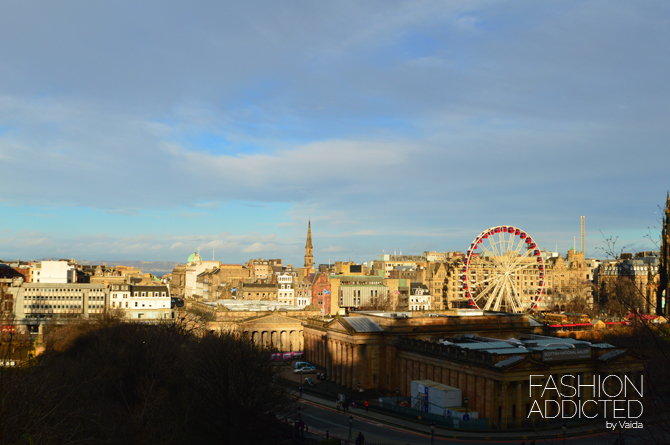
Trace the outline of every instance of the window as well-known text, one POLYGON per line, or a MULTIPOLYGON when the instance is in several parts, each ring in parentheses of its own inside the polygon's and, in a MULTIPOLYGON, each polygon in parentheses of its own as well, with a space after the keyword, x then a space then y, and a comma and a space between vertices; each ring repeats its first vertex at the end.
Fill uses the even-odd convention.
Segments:
POLYGON ((146 292, 142 292, 141 295, 143 297, 147 296, 146 295, 146 292))
POLYGON ((135 307, 138 307, 138 302, 135 302, 135 307))

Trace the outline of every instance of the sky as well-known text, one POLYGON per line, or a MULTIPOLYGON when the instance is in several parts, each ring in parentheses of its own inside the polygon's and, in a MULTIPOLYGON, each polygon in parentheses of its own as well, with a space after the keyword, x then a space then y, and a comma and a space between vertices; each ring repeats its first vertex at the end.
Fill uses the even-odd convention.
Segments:
POLYGON ((283 1, 67 1, 0 2, 0 258, 25 260, 50 257, 96 260, 184 261, 195 248, 207 259, 239 264, 251 258, 278 258, 302 267, 307 223, 311 219, 315 262, 372 260, 382 253, 420 254, 424 251, 464 251, 479 233, 492 226, 513 225, 531 234, 541 248, 566 252, 580 236, 580 216, 586 216, 586 256, 604 258, 609 236, 616 240, 614 251, 654 250, 669 181, 670 91, 670 3, 663 1, 335 1, 331 2, 283 1))

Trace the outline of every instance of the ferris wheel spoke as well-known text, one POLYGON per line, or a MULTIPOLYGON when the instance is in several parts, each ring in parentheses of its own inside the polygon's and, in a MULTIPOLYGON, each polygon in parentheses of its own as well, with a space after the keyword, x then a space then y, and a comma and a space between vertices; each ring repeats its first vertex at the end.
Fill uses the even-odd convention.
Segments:
MULTIPOLYGON (((484 247, 482 247, 482 254, 486 253, 489 254, 487 258, 491 258, 491 262, 495 262, 497 264, 502 267, 504 265, 500 262, 499 257, 501 256, 497 253, 484 247)), ((494 245, 494 248, 497 252, 497 250, 494 245)), ((481 256, 480 254, 480 258, 482 258, 481 256)))
POLYGON ((496 279, 496 281, 489 283, 485 288, 478 292, 478 294, 474 299, 476 300, 484 298, 489 291, 496 285, 497 281, 496 279))
POLYGON ((480 301, 485 303, 484 310, 488 310, 488 308, 492 299, 492 294, 490 294, 495 288, 499 281, 497 280, 491 283, 478 294, 476 298, 474 298, 476 302, 480 301), (488 294, 488 299, 487 297, 488 294))
POLYGON ((527 249, 523 254, 516 258, 516 260, 512 265, 512 267, 515 267, 517 263, 518 264, 525 258, 530 258, 530 256, 529 256, 532 251, 531 249, 527 249))
POLYGON ((525 239, 521 238, 519 238, 519 240, 517 244, 513 245, 514 251, 518 252, 520 254, 521 251, 524 243, 525 243, 525 239))
POLYGON ((495 257, 499 255, 496 243, 495 242, 492 235, 487 238, 488 242, 488 246, 486 247, 482 245, 482 250, 490 253, 492 257, 495 257))
MULTIPOLYGON (((514 232, 508 232, 509 234, 509 238, 507 246, 507 253, 510 253, 514 244, 515 235, 514 232)), ((510 257, 511 259, 511 256, 510 257)))
POLYGON ((526 269, 531 268, 537 264, 535 263, 528 263, 524 265, 519 264, 515 266, 514 267, 514 272, 526 269))
MULTIPOLYGON (((542 285, 532 291, 522 279, 521 273, 528 269, 542 269, 543 263, 543 257, 536 257, 537 247, 531 248, 532 237, 527 236, 520 237, 521 231, 517 227, 503 226, 488 229, 482 232, 475 240, 472 252, 468 257, 463 281, 468 287, 468 295, 472 303, 479 308, 486 310, 506 311, 518 313, 527 309, 527 298, 533 293, 532 304, 542 291, 542 285), (479 253, 476 258, 471 255, 476 249, 479 253)), ((536 275, 530 279, 540 279, 536 275)))
POLYGON ((474 287, 479 285, 490 281, 496 278, 497 277, 490 277, 476 282, 471 284, 474 287))
POLYGON ((506 291, 504 297, 504 301, 507 308, 513 312, 516 312, 514 305, 514 302, 511 294, 511 290, 508 279, 506 279, 505 282, 505 289, 506 291))
POLYGON ((505 241, 504 232, 501 230, 500 230, 498 238, 499 238, 500 253, 501 255, 501 257, 504 253, 503 249, 505 248, 505 241))
POLYGON ((516 289, 513 280, 510 280, 511 291, 511 295, 517 304, 518 310, 517 312, 522 312, 523 308, 523 303, 521 299, 520 295, 516 289))
POLYGON ((492 298, 487 302, 487 308, 490 308, 491 305, 494 304, 494 310, 497 311, 499 310, 501 296, 500 294, 502 285, 503 285, 504 280, 498 280, 492 294, 492 298))

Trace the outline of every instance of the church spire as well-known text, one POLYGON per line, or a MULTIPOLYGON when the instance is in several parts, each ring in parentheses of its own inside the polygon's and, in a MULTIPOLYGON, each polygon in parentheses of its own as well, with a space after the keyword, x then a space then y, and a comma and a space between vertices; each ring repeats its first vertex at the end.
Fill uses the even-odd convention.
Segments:
POLYGON ((313 255, 313 250, 311 232, 311 221, 308 221, 308 227, 307 238, 305 250, 305 257, 304 268, 313 268, 314 264, 313 255))
POLYGON ((306 248, 312 249, 313 248, 312 244, 311 229, 311 221, 309 221, 308 224, 308 230, 307 237, 306 248))

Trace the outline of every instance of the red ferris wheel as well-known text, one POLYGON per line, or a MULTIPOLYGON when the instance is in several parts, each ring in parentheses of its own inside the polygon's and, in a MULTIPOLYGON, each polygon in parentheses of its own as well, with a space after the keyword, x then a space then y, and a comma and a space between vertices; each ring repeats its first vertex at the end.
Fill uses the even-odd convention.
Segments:
POLYGON ((545 289, 545 266, 541 252, 530 235, 515 226, 496 226, 481 232, 475 239, 467 252, 461 274, 461 281, 464 295, 471 307, 487 310, 519 313, 537 308, 545 289))

